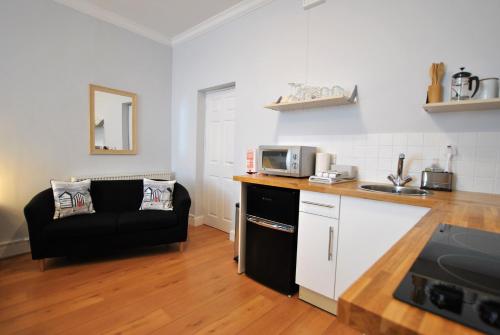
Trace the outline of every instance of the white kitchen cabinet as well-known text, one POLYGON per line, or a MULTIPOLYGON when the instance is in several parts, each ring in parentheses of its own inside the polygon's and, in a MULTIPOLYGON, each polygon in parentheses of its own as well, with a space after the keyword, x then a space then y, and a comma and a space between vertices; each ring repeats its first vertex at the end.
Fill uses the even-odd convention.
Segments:
POLYGON ((334 296, 335 300, 367 270, 425 215, 430 209, 426 208, 380 201, 342 196, 341 201, 338 240, 338 253, 334 296))
POLYGON ((296 282, 300 285, 299 298, 334 314, 337 312, 337 303, 333 300, 335 289, 335 277, 337 254, 337 244, 339 224, 338 220, 340 200, 339 195, 305 191, 301 191, 300 196, 296 275, 296 282))
POLYGON ((331 218, 303 212, 299 212, 299 225, 297 250, 296 283, 299 285, 322 295, 333 299, 335 286, 335 271, 337 251, 338 220, 331 218))

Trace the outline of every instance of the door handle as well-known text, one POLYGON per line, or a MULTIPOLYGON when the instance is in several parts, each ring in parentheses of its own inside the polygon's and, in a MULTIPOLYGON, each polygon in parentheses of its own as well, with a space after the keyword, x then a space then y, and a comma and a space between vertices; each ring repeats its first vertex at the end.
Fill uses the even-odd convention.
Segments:
POLYGON ((293 226, 277 222, 261 218, 250 215, 247 214, 247 220, 252 223, 260 226, 263 227, 271 229, 288 233, 292 234, 295 233, 295 227, 293 226))
POLYGON ((305 204, 317 206, 329 208, 333 208, 336 206, 332 205, 331 205, 320 203, 309 201, 302 201, 303 204, 305 204))
POLYGON ((329 227, 329 236, 328 253, 328 261, 332 260, 333 254, 333 246, 334 232, 333 227, 329 227))

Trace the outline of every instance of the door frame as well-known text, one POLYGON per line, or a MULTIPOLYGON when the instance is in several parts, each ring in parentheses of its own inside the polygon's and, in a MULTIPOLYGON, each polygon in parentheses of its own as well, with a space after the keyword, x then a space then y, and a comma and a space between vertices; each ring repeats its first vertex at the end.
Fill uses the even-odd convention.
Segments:
MULTIPOLYGON (((198 101, 197 120, 196 131, 197 135, 196 148, 196 178, 197 190, 199 190, 195 196, 196 210, 195 211, 198 215, 195 214, 194 222, 195 226, 204 224, 205 222, 206 207, 205 202, 205 183, 204 179, 205 175, 205 148, 206 142, 205 137, 206 107, 205 103, 207 94, 217 92, 229 90, 233 89, 236 90, 236 82, 232 81, 227 83, 209 87, 198 91, 198 101)), ((229 234, 229 239, 234 241, 234 227, 231 227, 229 234)), ((237 101, 235 101, 235 105, 237 106, 237 101)))

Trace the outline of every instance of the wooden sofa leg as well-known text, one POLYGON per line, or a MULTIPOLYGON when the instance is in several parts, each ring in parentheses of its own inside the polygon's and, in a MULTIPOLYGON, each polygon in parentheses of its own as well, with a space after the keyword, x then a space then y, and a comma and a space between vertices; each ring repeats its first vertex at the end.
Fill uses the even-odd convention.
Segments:
POLYGON ((185 242, 180 242, 179 245, 179 250, 180 252, 184 252, 185 246, 185 242))
POLYGON ((38 260, 39 264, 39 268, 41 272, 44 272, 46 267, 46 260, 45 258, 43 259, 38 260))

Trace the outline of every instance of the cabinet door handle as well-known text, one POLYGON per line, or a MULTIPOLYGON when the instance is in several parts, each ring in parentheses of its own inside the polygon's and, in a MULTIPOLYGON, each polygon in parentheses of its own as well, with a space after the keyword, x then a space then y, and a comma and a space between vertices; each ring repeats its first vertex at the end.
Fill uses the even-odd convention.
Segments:
POLYGON ((333 227, 329 227, 329 236, 328 253, 328 261, 332 260, 333 254, 333 246, 334 232, 333 227))
POLYGON ((310 205, 318 206, 323 207, 329 208, 333 208, 336 206, 332 205, 331 205, 320 203, 308 201, 302 201, 302 203, 310 205))
POLYGON ((263 227, 288 233, 292 234, 295 233, 295 227, 293 226, 260 218, 250 215, 247 214, 247 220, 250 222, 263 227))

